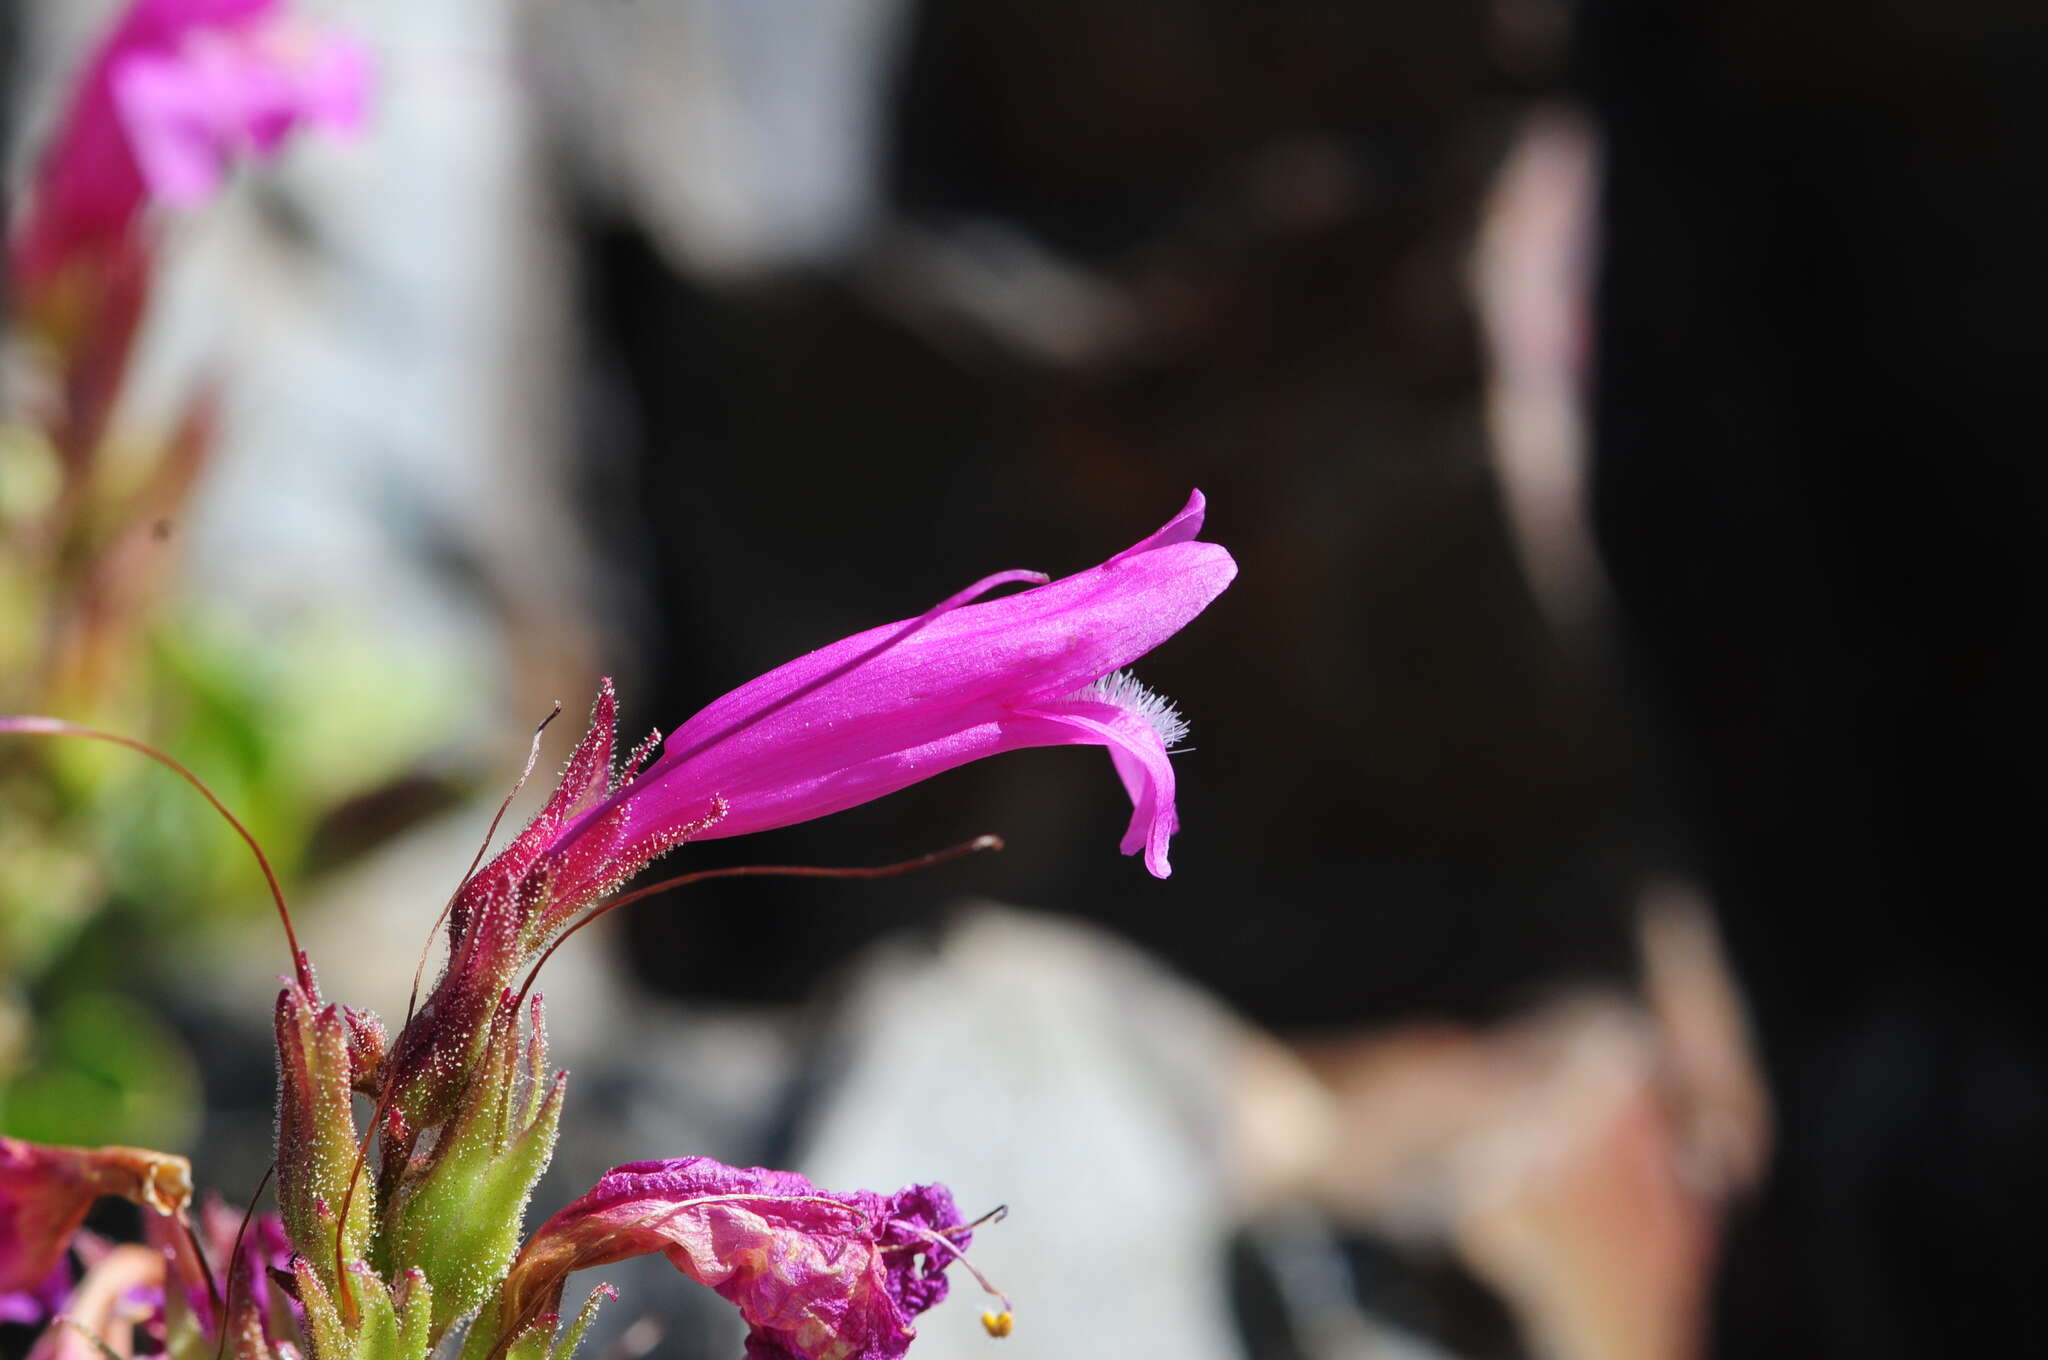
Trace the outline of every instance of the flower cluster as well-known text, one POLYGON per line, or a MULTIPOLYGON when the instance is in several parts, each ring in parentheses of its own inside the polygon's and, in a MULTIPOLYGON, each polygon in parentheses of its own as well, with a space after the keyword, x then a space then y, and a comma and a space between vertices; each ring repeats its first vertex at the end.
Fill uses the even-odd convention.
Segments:
MULTIPOLYGON (((691 839, 743 834, 826 815, 982 757, 1036 745, 1102 745, 1134 804, 1121 847, 1163 878, 1176 821, 1171 750, 1186 730, 1176 712, 1123 669, 1198 615, 1235 576, 1229 553, 1198 538, 1205 506, 1199 491, 1165 527, 1096 567, 1055 582, 1026 571, 992 576, 916 617, 854 635, 786 664, 714 701, 656 748, 652 737, 617 767, 615 694, 604 684, 591 723, 541 812, 453 896, 447 916, 448 960, 426 999, 392 1038, 374 1017, 324 998, 303 953, 276 1004, 279 1092, 276 1151, 278 1215, 241 1240, 185 1226, 189 1181, 179 1160, 117 1148, 86 1151, 0 1143, 0 1302, 18 1316, 60 1307, 40 1360, 82 1338, 124 1354, 137 1333, 181 1360, 229 1345, 249 1360, 308 1353, 316 1360, 424 1360, 465 1324, 463 1360, 561 1360, 574 1350, 607 1286, 564 1321, 567 1276, 655 1251, 734 1304, 748 1324, 750 1360, 894 1360, 908 1351, 918 1315, 946 1297, 948 1267, 966 1264, 972 1233, 942 1185, 913 1185, 893 1194, 827 1191, 792 1173, 691 1158, 621 1165, 522 1240, 525 1204, 555 1145, 567 1074, 549 1069, 536 971, 554 945, 618 900, 607 896, 658 855, 691 839), (71 1290, 66 1253, 87 1204, 99 1194, 123 1194, 153 1209, 156 1253, 104 1252, 71 1290), (375 1102, 367 1134, 355 1123, 356 1094, 375 1102), (990 599, 992 589, 1020 582, 1032 588, 990 599)), ((0 732, 79 732, 46 719, 0 719, 0 732)), ((984 1320, 996 1336, 1011 1326, 1007 1302, 984 1320)))
MULTIPOLYGON (((823 1190, 791 1172, 734 1168, 700 1156, 622 1166, 527 1235, 526 1204, 555 1147, 568 1076, 549 1067, 537 972, 564 938, 622 901, 615 891, 658 856, 690 840, 741 835, 828 815, 984 757, 1033 746, 1103 746, 1133 805, 1121 848, 1163 879, 1177 822, 1172 752, 1186 725, 1123 669, 1186 625, 1229 585, 1236 567, 1222 547, 1198 540, 1205 505, 1198 491, 1165 527, 1098 566, 1057 581, 1023 570, 992 575, 919 615, 845 638, 744 684, 618 761, 616 697, 608 682, 551 798, 498 855, 459 884, 446 911, 447 962, 427 995, 391 1034, 376 1017, 324 996, 256 839, 188 769, 141 743, 45 717, 0 717, 0 734, 93 737, 148 752, 195 784, 246 840, 270 878, 293 958, 277 1003, 276 1213, 245 1215, 193 1199, 185 1160, 132 1147, 62 1148, 0 1138, 0 1322, 46 1324, 31 1360, 165 1354, 176 1360, 418 1360, 459 1350, 464 1360, 567 1360, 608 1287, 565 1321, 561 1304, 569 1275, 655 1251, 739 1308, 753 1360, 893 1360, 908 1350, 918 1316, 945 1297, 949 1267, 964 1267, 973 1234, 942 1185, 913 1185, 891 1195, 823 1190), (104 1195, 142 1206, 144 1244, 112 1244, 80 1226, 104 1195)), ((149 205, 189 206, 213 193, 236 163, 273 155, 296 128, 353 129, 361 123, 369 65, 360 45, 292 17, 281 0, 133 0, 87 62, 8 238, 9 298, 55 379, 37 427, 70 478, 64 504, 85 504, 155 264, 149 205)), ((210 423, 202 400, 162 458, 166 486, 196 460, 210 423)), ((1007 1304, 987 1324, 999 1336, 1011 1325, 1007 1304)))

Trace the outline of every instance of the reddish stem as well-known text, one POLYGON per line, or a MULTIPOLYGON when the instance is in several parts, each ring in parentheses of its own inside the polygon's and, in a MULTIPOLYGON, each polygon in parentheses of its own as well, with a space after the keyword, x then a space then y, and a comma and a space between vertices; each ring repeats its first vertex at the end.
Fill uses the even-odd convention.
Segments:
POLYGON ((142 741, 53 718, 32 715, 0 716, 0 733, 70 736, 111 743, 142 753, 169 768, 196 789, 247 844, 261 870, 274 901, 300 984, 310 993, 317 991, 308 959, 300 947, 279 881, 268 859, 251 832, 190 769, 166 753, 142 741))
POLYGON ((732 866, 698 871, 667 879, 612 899, 591 909, 553 940, 530 971, 515 1000, 522 1005, 544 964, 569 937, 611 912, 661 893, 715 879, 750 877, 770 877, 866 880, 892 877, 935 866, 979 852, 1004 849, 1004 841, 996 835, 984 835, 969 841, 894 864, 868 867, 784 866, 732 866))

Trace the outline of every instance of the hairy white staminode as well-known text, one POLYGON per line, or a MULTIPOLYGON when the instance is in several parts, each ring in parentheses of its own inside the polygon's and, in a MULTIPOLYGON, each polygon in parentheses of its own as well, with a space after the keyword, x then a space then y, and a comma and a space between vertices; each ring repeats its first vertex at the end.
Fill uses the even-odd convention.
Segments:
POLYGON ((1171 701, 1149 689, 1126 670, 1119 670, 1102 677, 1077 693, 1076 697, 1101 700, 1140 716, 1157 732, 1167 750, 1172 751, 1188 735, 1189 725, 1171 701))

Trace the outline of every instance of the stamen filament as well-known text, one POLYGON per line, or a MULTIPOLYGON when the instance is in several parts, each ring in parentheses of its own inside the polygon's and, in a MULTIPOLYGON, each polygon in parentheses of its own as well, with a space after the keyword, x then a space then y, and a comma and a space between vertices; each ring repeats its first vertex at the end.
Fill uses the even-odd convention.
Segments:
POLYGON ((971 1222, 941 1230, 945 1236, 952 1237, 975 1231, 985 1225, 1002 1222, 1007 1218, 1009 1211, 1008 1204, 1000 1204, 971 1222))
POLYGON ((210 1302, 218 1315, 225 1317, 225 1303, 216 1277, 187 1214, 181 1211, 177 1217, 178 1224, 197 1263, 206 1286, 210 1302))
POLYGON ((916 1224, 901 1220, 894 1220, 898 1225, 950 1252, 960 1266, 967 1270, 985 1292, 998 1299, 1006 1312, 1013 1312, 1014 1308, 1008 1296, 992 1284, 987 1278, 952 1241, 936 1232, 916 1224))

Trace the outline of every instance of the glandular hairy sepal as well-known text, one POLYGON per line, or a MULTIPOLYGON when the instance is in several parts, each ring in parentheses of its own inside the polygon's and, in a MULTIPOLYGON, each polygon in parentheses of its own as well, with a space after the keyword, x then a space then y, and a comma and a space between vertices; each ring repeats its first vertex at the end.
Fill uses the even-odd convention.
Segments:
POLYGON ((603 1301, 617 1299, 617 1291, 607 1283, 595 1287, 573 1321, 565 1328, 556 1312, 547 1312, 525 1319, 506 1319, 502 1293, 492 1299, 472 1323, 459 1360, 489 1360, 494 1354, 502 1360, 571 1360, 603 1301), (516 1335, 501 1347, 508 1327, 516 1327, 516 1335))
POLYGON ((431 1340, 437 1342, 455 1322, 480 1307, 502 1280, 518 1242, 525 1204, 553 1152, 566 1077, 559 1072, 542 1084, 532 1076, 539 1040, 537 1010, 533 1038, 523 1041, 517 1006, 506 996, 493 1017, 485 1052, 451 1122, 443 1128, 431 1151, 415 1159, 387 1206, 373 1259, 388 1274, 410 1266, 421 1271, 432 1292, 431 1340))
POLYGON ((398 1354, 399 1327, 396 1307, 383 1279, 364 1263, 351 1263, 349 1283, 358 1314, 351 1338, 356 1360, 371 1360, 378 1356, 398 1354))
POLYGON ((324 1005, 295 981, 281 991, 276 1010, 279 1074, 277 1139, 278 1201, 287 1235, 300 1258, 310 1260, 322 1284, 332 1291, 337 1250, 337 1217, 347 1203, 348 1224, 339 1236, 340 1259, 351 1262, 364 1256, 376 1201, 366 1173, 358 1173, 358 1145, 352 1107, 351 1027, 340 1006, 324 1005))
POLYGON ((606 1283, 593 1290, 573 1323, 558 1335, 547 1354, 547 1360, 571 1360, 603 1301, 617 1298, 617 1292, 606 1283))
POLYGON ((353 1360, 354 1352, 349 1343, 348 1334, 332 1297, 318 1272, 314 1270, 307 1257, 302 1254, 293 1259, 293 1270, 302 1307, 306 1334, 316 1360, 353 1360))
POLYGON ((398 1303, 400 1353, 404 1360, 424 1360, 433 1349, 433 1290, 423 1271, 417 1267, 411 1267, 402 1275, 394 1293, 398 1303))

